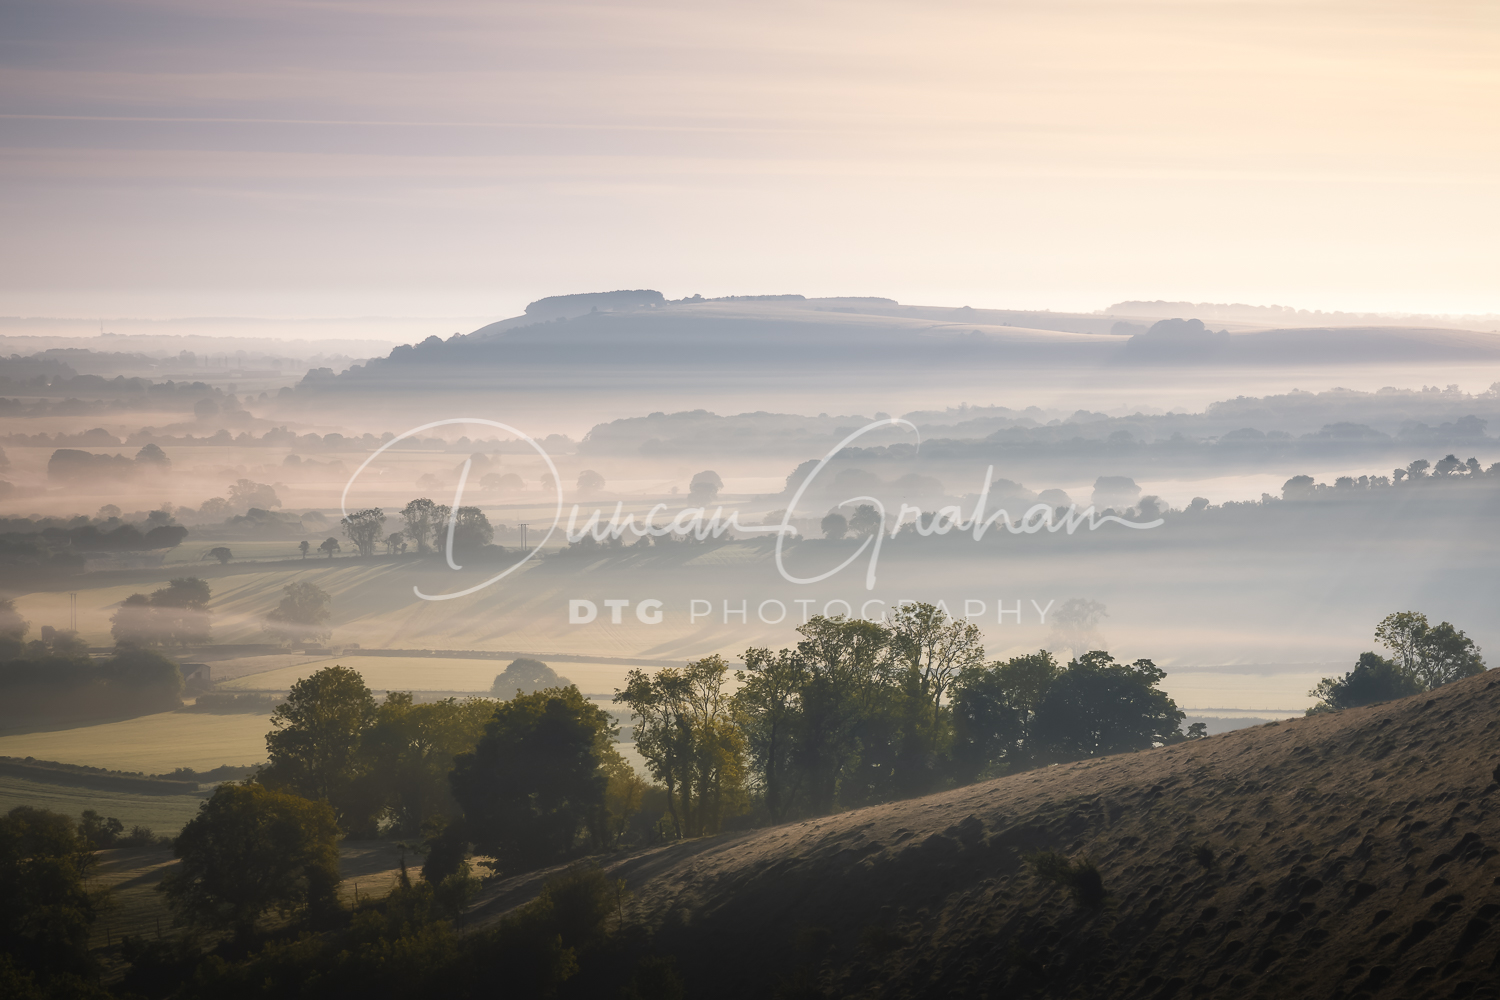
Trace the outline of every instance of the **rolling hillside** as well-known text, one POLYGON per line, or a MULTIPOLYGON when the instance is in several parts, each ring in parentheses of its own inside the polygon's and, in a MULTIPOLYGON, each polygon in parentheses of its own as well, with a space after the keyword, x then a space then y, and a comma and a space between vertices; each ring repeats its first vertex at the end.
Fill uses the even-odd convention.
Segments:
MULTIPOLYGON (((631 856, 608 866, 634 893, 634 917, 651 927, 658 950, 675 956, 691 995, 731 997, 1494 997, 1500 977, 1500 766, 1500 682, 1491 673, 1407 700, 1243 730, 1169 748, 1028 772, 924 798, 736 835, 679 844, 631 856), (1022 859, 1044 849, 1096 861, 1108 899, 1094 910, 1030 873, 1022 859)), ((539 875, 498 885, 479 911, 490 918, 533 895, 539 875)))

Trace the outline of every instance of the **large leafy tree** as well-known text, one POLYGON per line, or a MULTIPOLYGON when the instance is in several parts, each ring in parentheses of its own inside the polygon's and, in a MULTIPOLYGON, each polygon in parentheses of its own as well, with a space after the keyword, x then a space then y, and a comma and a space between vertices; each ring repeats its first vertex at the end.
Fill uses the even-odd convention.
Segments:
POLYGON ((1446 621, 1432 627, 1424 614, 1409 611, 1390 614, 1376 627, 1375 638, 1392 652, 1394 661, 1401 671, 1421 686, 1421 690, 1433 690, 1445 684, 1484 672, 1485 666, 1479 650, 1472 639, 1446 621))
POLYGON ((738 808, 744 785, 744 735, 734 724, 730 695, 726 689, 728 666, 721 656, 712 656, 688 663, 683 669, 665 668, 650 676, 639 670, 630 671, 625 688, 614 699, 632 709, 635 744, 653 775, 667 787, 669 814, 678 835, 697 836, 717 832, 727 810, 738 808))
POLYGON ((418 498, 407 503, 400 513, 405 522, 405 534, 417 546, 418 554, 426 554, 436 525, 440 522, 440 506, 428 498, 418 498))
POLYGON ((272 713, 273 730, 266 736, 269 763, 259 777, 268 786, 329 803, 340 825, 351 834, 371 834, 381 806, 381 797, 361 758, 362 738, 377 716, 375 700, 358 672, 339 666, 322 669, 293 685, 286 700, 272 713))
POLYGON ((1030 736, 1036 711, 1060 668, 1050 652, 1043 650, 985 666, 964 668, 955 684, 953 700, 954 764, 960 781, 1005 773, 1029 766, 1032 743, 1030 736))
POLYGON ((608 780, 605 763, 618 755, 612 744, 615 727, 611 717, 571 686, 518 695, 498 707, 473 752, 457 756, 451 776, 453 794, 463 809, 467 833, 480 852, 489 854, 510 865, 536 865, 569 854, 578 842, 580 834, 602 828, 608 780))
POLYGON ((1324 678, 1309 694, 1319 701, 1309 713, 1338 710, 1383 702, 1419 693, 1422 689, 1421 684, 1392 661, 1372 651, 1360 654, 1354 669, 1340 678, 1324 678))
POLYGON ((1149 660, 1141 658, 1130 664, 1117 663, 1107 652, 1091 651, 1076 659, 1050 684, 1038 708, 1032 728, 1033 739, 1043 753, 1055 760, 1066 761, 1145 749, 1183 738, 1179 726, 1185 715, 1157 685, 1166 675, 1149 660))
MULTIPOLYGON (((494 539, 494 528, 481 508, 473 506, 462 506, 457 509, 454 520, 454 547, 456 551, 469 551, 489 545, 494 539)), ((447 527, 445 522, 440 525, 438 534, 445 545, 447 527)))
POLYGON ((208 608, 211 592, 209 585, 197 577, 173 578, 167 587, 158 589, 149 595, 136 593, 127 597, 111 620, 113 638, 121 646, 176 646, 206 643, 210 638, 212 614, 208 608))
POLYGON ((751 768, 772 822, 782 822, 798 792, 798 773, 795 768, 797 740, 801 717, 801 693, 810 675, 807 666, 795 652, 785 649, 773 654, 768 648, 750 648, 743 655, 745 670, 736 674, 741 686, 733 697, 737 723, 744 737, 751 768))
POLYGON ((282 588, 284 595, 277 608, 268 613, 263 628, 266 632, 285 641, 299 642, 322 641, 332 634, 327 624, 331 614, 329 607, 331 595, 309 581, 296 581, 282 588))
POLYGON ((371 508, 357 511, 342 518, 340 522, 345 534, 356 547, 362 557, 368 557, 372 555, 380 541, 386 516, 381 508, 371 508))
POLYGON ((638 669, 629 671, 625 688, 616 692, 614 702, 628 706, 632 714, 632 734, 637 752, 641 754, 651 775, 665 787, 668 811, 675 833, 681 837, 690 823, 679 803, 685 798, 690 808, 692 800, 691 778, 693 745, 691 726, 686 720, 687 680, 677 668, 665 668, 652 675, 638 669))
POLYGON ((19 641, 23 640, 30 627, 30 623, 15 607, 13 598, 0 598, 0 637, 7 637, 19 641))
POLYGON ((361 735, 361 757, 387 795, 386 804, 396 833, 415 835, 433 818, 455 819, 460 813, 447 779, 457 755, 473 751, 496 707, 489 699, 469 698, 461 701, 451 698, 427 704, 416 704, 410 692, 390 692, 377 710, 373 724, 361 735))
POLYGON ((90 890, 89 879, 95 865, 92 845, 78 833, 75 823, 69 816, 29 806, 18 806, 0 818, 0 962, 33 974, 55 989, 56 996, 92 996, 82 982, 98 972, 88 948, 90 927, 104 902, 103 894, 90 890))
POLYGON ((520 657, 515 659, 494 679, 490 692, 491 697, 504 700, 519 692, 531 692, 545 688, 564 687, 572 682, 557 674, 548 664, 534 658, 520 657))
POLYGON ((804 637, 795 648, 810 672, 801 696, 802 715, 796 765, 805 788, 809 807, 813 813, 824 813, 833 808, 842 781, 858 762, 861 724, 872 717, 872 708, 883 698, 889 675, 889 630, 878 622, 816 616, 796 630, 804 637))
POLYGON ((912 673, 922 694, 936 709, 959 673, 983 663, 984 650, 980 628, 972 622, 952 618, 939 608, 927 603, 912 603, 900 606, 890 617, 892 651, 897 660, 912 673))
POLYGON ((338 828, 329 805, 254 783, 221 785, 183 829, 172 845, 180 863, 159 886, 182 921, 211 929, 232 931, 241 941, 250 936, 263 915, 273 911, 286 915, 305 908, 313 917, 335 908, 338 880, 338 828))

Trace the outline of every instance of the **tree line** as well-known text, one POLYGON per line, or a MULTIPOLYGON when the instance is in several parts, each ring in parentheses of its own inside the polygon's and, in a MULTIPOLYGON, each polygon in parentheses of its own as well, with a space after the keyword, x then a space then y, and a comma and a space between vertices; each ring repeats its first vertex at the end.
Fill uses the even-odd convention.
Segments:
POLYGON ((1483 673, 1486 669, 1479 647, 1463 632, 1446 621, 1433 626, 1424 614, 1409 611, 1390 614, 1380 622, 1374 636, 1392 654, 1389 659, 1371 650, 1360 654, 1354 669, 1340 678, 1325 678, 1308 694, 1318 702, 1307 711, 1309 715, 1384 702, 1432 690, 1452 682, 1483 673))
POLYGON ((1001 661, 986 661, 978 627, 927 604, 904 605, 883 622, 819 616, 797 629, 802 638, 793 648, 745 650, 736 690, 730 691, 728 663, 716 655, 650 675, 635 669, 614 700, 630 708, 637 750, 666 791, 672 832, 685 837, 715 832, 735 816, 775 822, 913 796, 1042 765, 1169 744, 1198 735, 1180 731, 1184 715, 1158 686, 1165 674, 1148 659, 1121 664, 1105 651, 1087 652, 1063 666, 1046 650, 1001 661))
MULTIPOLYGON (((398 513, 404 526, 388 534, 383 530, 388 517, 382 508, 371 508, 357 511, 342 518, 340 523, 345 536, 355 547, 361 557, 370 557, 382 544, 390 555, 403 554, 410 543, 419 555, 446 548, 450 518, 453 522, 453 544, 455 551, 469 552, 487 547, 493 540, 496 531, 481 508, 474 506, 459 506, 455 512, 451 506, 437 503, 428 498, 418 498, 407 503, 398 513)), ((329 539, 323 545, 333 542, 332 551, 338 551, 337 539, 329 539)))
MULTIPOLYGON (((1159 686, 1165 674, 1148 659, 1125 664, 1096 649, 1061 665, 1048 651, 987 661, 976 626, 917 603, 881 622, 815 617, 792 648, 746 650, 740 671, 716 655, 650 674, 633 670, 614 700, 629 710, 635 743, 653 781, 636 774, 617 751, 615 719, 568 684, 500 700, 476 698, 417 704, 409 692, 390 692, 379 703, 356 671, 335 665, 298 682, 272 716, 268 765, 242 783, 222 783, 171 845, 180 862, 161 886, 179 922, 219 943, 205 960, 202 940, 123 943, 128 991, 144 996, 347 995, 355 982, 388 995, 423 995, 441 978, 457 997, 485 991, 487 961, 547 993, 571 977, 610 976, 612 994, 681 996, 679 982, 640 949, 610 952, 610 913, 622 905, 621 888, 586 867, 550 882, 539 901, 476 936, 459 939, 451 927, 477 889, 467 857, 472 850, 499 872, 525 870, 641 839, 704 836, 735 825, 776 822, 920 794, 996 775, 1204 737, 1202 723, 1181 731, 1183 714, 1159 686), (403 874, 390 897, 351 905, 338 897, 337 841, 380 834, 423 843, 422 881, 403 874)), ((23 806, 0 819, 0 985, 15 996, 102 995, 87 947, 88 928, 105 900, 87 884, 96 847, 150 841, 151 834, 87 813, 82 822, 23 806)), ((1366 676, 1390 670, 1419 692, 1484 670, 1477 646, 1453 626, 1404 611, 1385 618, 1375 632, 1392 657, 1363 654, 1353 673, 1320 684, 1326 712, 1371 696, 1366 676)))
POLYGON ((618 727, 612 715, 568 685, 517 694, 504 702, 474 698, 417 704, 409 693, 391 692, 379 703, 355 670, 329 667, 297 683, 274 714, 262 784, 328 803, 342 831, 364 837, 380 832, 425 838, 433 877, 453 872, 471 848, 507 867, 529 866, 630 840, 701 836, 735 825, 776 822, 915 795, 1049 763, 1147 748, 1198 736, 1180 730, 1183 714, 1158 686, 1165 674, 1148 659, 1119 664, 1107 652, 1091 651, 1064 665, 1046 651, 987 662, 978 627, 924 603, 903 607, 886 622, 818 617, 801 627, 795 648, 746 650, 741 671, 715 655, 654 673, 633 670, 613 700, 630 714, 635 747, 647 766, 649 780, 635 773, 615 749, 618 727))
POLYGON ((88 645, 74 631, 43 628, 39 638, 27 640, 31 625, 15 607, 12 599, 0 599, 0 713, 10 719, 61 718, 72 719, 166 711, 181 707, 182 676, 178 665, 158 651, 124 643, 117 646, 112 656, 96 659, 90 656, 88 645))

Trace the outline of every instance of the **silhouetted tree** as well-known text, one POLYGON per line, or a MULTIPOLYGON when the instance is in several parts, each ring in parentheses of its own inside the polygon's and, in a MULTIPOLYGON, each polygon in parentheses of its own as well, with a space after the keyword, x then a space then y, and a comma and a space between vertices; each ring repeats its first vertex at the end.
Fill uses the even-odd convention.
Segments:
POLYGON ((548 688, 561 688, 570 685, 571 681, 557 674, 548 664, 533 658, 522 657, 514 660, 494 679, 489 693, 491 697, 503 700, 510 698, 519 693, 529 693, 548 688))
POLYGON ((744 783, 744 740, 733 724, 729 693, 725 690, 727 663, 717 655, 690 662, 683 669, 664 668, 651 677, 639 670, 630 671, 625 689, 616 693, 615 701, 631 708, 636 747, 652 774, 668 788, 669 814, 680 836, 697 836, 718 831, 726 810, 738 807, 744 783))
POLYGON ((410 692, 389 692, 377 710, 373 722, 360 736, 360 753, 364 766, 385 793, 385 804, 394 832, 413 836, 434 818, 453 820, 460 813, 447 779, 456 756, 473 751, 496 707, 493 702, 481 698, 451 699, 417 705, 410 692))
MULTIPOLYGON (((453 534, 453 543, 455 552, 471 551, 489 545, 494 538, 494 529, 481 508, 473 506, 464 506, 458 508, 454 517, 453 534)), ((441 527, 440 533, 446 541, 447 526, 445 522, 441 527)))
POLYGON ((612 744, 615 727, 609 715, 583 697, 574 686, 519 695, 501 704, 485 727, 485 733, 471 753, 457 756, 451 776, 453 794, 464 810, 466 829, 479 850, 511 864, 535 865, 567 854, 604 811, 608 778, 602 764, 616 754, 612 744))
POLYGON ((713 503, 723 486, 723 481, 717 473, 711 470, 707 470, 694 475, 690 481, 689 492, 691 502, 702 505, 713 503))
POLYGON ((1425 690, 1433 690, 1447 683, 1484 672, 1485 668, 1479 647, 1461 631, 1445 621, 1432 627, 1424 614, 1409 611, 1390 614, 1378 624, 1375 638, 1394 653, 1396 666, 1425 690))
POLYGON ((372 832, 380 798, 369 789, 361 756, 361 738, 376 716, 375 700, 358 672, 339 666, 325 668, 292 685, 287 698, 272 714, 273 729, 266 739, 270 764, 257 777, 266 785, 330 803, 341 827, 352 833, 372 832))
POLYGON ((1283 499, 1289 501, 1307 499, 1311 498, 1314 494, 1315 483, 1312 477, 1304 475, 1297 475, 1285 482, 1282 488, 1283 499))
POLYGON ((965 669, 956 680, 953 699, 954 759, 960 781, 1015 771, 1031 766, 1034 747, 1032 727, 1037 709, 1061 669, 1049 651, 1042 650, 984 667, 974 666, 965 669))
POLYGON ((181 919, 196 926, 233 932, 240 941, 250 938, 260 917, 273 911, 287 916, 304 909, 312 916, 337 909, 338 861, 338 828, 328 803, 313 801, 260 784, 221 784, 172 844, 180 863, 163 879, 159 887, 181 919))
POLYGON ((0 598, 0 636, 12 638, 18 642, 23 640, 30 627, 30 622, 16 609, 13 598, 0 598))
POLYGON ((229 504, 235 507, 269 509, 273 507, 281 507, 282 504, 273 487, 266 484, 256 483, 247 479, 241 479, 229 488, 229 504))
POLYGON ((371 556, 382 535, 382 527, 386 518, 381 508, 371 508, 358 511, 342 518, 340 522, 346 535, 356 547, 362 558, 371 556))
POLYGON ((889 631, 878 622, 816 616, 796 630, 804 637, 795 647, 810 675, 801 695, 802 714, 796 763, 811 812, 823 813, 833 808, 843 778, 858 762, 861 723, 878 700, 889 671, 888 649, 889 631))
POLYGON ((89 983, 99 970, 89 948, 89 930, 105 900, 103 893, 92 890, 89 881, 96 863, 92 844, 79 835, 71 817, 48 810, 24 805, 13 808, 0 819, 0 977, 15 982, 14 971, 32 974, 49 989, 35 996, 100 996, 89 983))
POLYGON ((743 653, 745 670, 735 674, 741 685, 733 697, 737 723, 744 736, 751 770, 772 822, 779 823, 785 818, 797 793, 796 742, 801 719, 800 696, 811 674, 796 652, 784 649, 774 655, 768 648, 750 648, 743 653))
POLYGON ((1181 739, 1179 728, 1184 715, 1157 685, 1166 675, 1149 660, 1140 659, 1131 664, 1116 663, 1107 652, 1091 651, 1075 660, 1051 682, 1037 710, 1031 733, 1040 750, 1052 759, 1062 761, 1140 750, 1181 739))
POLYGON ((411 501, 399 512, 405 521, 405 535, 417 546, 418 555, 426 554, 436 524, 440 519, 438 515, 438 505, 428 498, 419 498, 411 501))
POLYGON ((1360 654, 1354 669, 1342 678, 1325 678, 1308 694, 1319 701, 1307 714, 1357 707, 1396 699, 1418 693, 1423 689, 1421 683, 1395 663, 1372 651, 1360 654))
POLYGON ((330 537, 324 540, 319 546, 319 550, 322 551, 331 559, 335 553, 341 551, 341 546, 336 538, 330 537))
POLYGON ((820 523, 820 528, 826 538, 837 540, 842 538, 848 533, 848 520, 841 514, 835 511, 824 516, 820 523))
POLYGON ((883 523, 881 515, 873 505, 864 504, 858 506, 849 519, 849 530, 857 537, 868 537, 882 530, 883 523))

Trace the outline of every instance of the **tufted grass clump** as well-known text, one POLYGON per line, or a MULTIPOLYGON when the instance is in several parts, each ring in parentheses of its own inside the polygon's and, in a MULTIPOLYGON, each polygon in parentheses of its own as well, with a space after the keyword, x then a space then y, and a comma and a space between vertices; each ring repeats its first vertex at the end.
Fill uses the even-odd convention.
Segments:
POLYGON ((1026 858, 1026 864, 1037 877, 1065 888, 1079 905, 1095 910, 1104 904, 1106 895, 1101 875, 1093 861, 1086 856, 1074 861, 1059 853, 1051 851, 1041 851, 1026 858))

